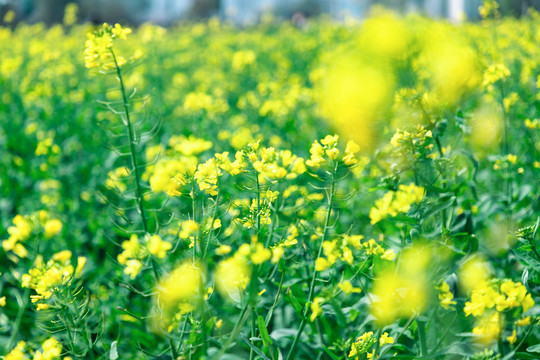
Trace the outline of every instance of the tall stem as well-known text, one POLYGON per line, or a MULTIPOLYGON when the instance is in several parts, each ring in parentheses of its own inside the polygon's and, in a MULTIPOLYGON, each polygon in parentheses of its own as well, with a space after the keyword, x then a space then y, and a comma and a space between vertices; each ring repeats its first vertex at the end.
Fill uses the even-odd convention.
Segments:
POLYGON ((136 204, 141 218, 143 229, 146 234, 148 232, 147 225, 140 182, 140 178, 139 169, 136 156, 135 139, 133 128, 130 117, 129 107, 122 75, 121 68, 118 64, 113 50, 111 48, 111 53, 113 57, 120 86, 122 96, 125 118, 125 122, 128 134, 130 153, 131 161, 134 173, 136 192, 136 204))
MULTIPOLYGON (((328 205, 323 232, 317 255, 317 260, 321 257, 323 246, 328 234, 329 225, 336 187, 336 176, 338 163, 335 161, 334 168, 332 174, 330 193, 328 197, 328 205)), ((310 308, 306 306, 301 321, 298 331, 294 339, 287 357, 286 360, 290 360, 293 359, 296 347, 299 341, 305 327, 307 323, 307 316, 310 308)), ((307 300, 306 305, 312 302, 313 295, 315 286, 317 270, 316 272, 316 260, 313 266, 313 271, 307 300)))

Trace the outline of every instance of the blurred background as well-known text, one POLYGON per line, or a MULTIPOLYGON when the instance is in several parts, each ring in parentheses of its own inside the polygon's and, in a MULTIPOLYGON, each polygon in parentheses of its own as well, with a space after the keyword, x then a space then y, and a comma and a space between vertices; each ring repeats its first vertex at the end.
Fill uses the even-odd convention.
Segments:
MULTIPOLYGON (((68 3, 76 3, 79 7, 79 21, 99 23, 104 22, 126 22, 137 25, 146 22, 167 26, 182 20, 197 20, 216 16, 240 25, 247 25, 258 22, 263 15, 271 14, 277 17, 301 21, 305 18, 322 15, 326 15, 337 20, 343 20, 350 17, 361 19, 368 14, 371 7, 375 5, 382 5, 403 13, 417 12, 434 18, 446 18, 452 21, 460 21, 464 19, 478 20, 477 8, 482 0, 77 0, 0 0, 0 20, 12 24, 21 21, 30 23, 41 22, 48 24, 61 23, 64 15, 64 9, 68 3)), ((540 9, 540 0, 500 0, 501 14, 519 17, 525 14, 528 8, 540 9)))

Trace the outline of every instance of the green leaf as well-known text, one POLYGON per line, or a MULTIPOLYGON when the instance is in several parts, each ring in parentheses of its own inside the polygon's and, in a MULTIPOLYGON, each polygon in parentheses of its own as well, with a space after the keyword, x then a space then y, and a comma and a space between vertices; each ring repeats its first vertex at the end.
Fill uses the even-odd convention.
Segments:
POLYGON ((519 258, 524 265, 528 266, 534 269, 535 270, 540 272, 540 261, 535 257, 533 252, 520 250, 519 248, 515 250, 514 251, 514 252, 519 258))
POLYGON ((257 319, 260 334, 264 345, 270 348, 273 343, 271 338, 270 337, 263 317, 259 315, 257 319))
POLYGON ((534 345, 527 348, 528 353, 529 352, 533 352, 540 353, 540 344, 536 344, 538 345, 534 345))
POLYGON ((243 334, 240 334, 240 336, 248 346, 264 360, 271 360, 271 359, 267 357, 265 353, 260 349, 252 344, 243 334))

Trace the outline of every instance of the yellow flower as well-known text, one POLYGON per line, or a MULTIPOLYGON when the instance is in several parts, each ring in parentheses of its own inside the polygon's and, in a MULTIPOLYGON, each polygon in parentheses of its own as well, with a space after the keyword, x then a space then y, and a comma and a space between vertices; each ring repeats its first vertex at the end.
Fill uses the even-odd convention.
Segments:
POLYGON ((315 270, 321 272, 319 271, 323 271, 329 268, 331 265, 327 259, 322 257, 318 258, 317 257, 315 264, 316 265, 315 270))
POLYGON ((61 221, 57 219, 51 219, 46 222, 44 226, 45 236, 46 238, 50 238, 57 234, 57 233, 61 231, 63 225, 61 221))
POLYGON ((284 254, 285 251, 284 250, 283 246, 277 246, 272 249, 272 252, 271 263, 274 264, 278 263, 281 258, 284 254))
POLYGON ((531 322, 530 316, 528 316, 524 318, 516 321, 515 324, 516 326, 520 326, 521 327, 530 325, 530 320, 531 322))
POLYGON ((130 259, 125 262, 126 267, 124 269, 124 273, 130 276, 132 280, 133 279, 137 276, 141 269, 143 265, 141 261, 134 259, 130 259))
POLYGON ((225 255, 231 252, 232 249, 231 246, 227 245, 222 245, 216 249, 215 252, 218 255, 225 255))
POLYGON ((1 298, 0 296, 0 307, 4 307, 6 304, 6 296, 2 296, 1 298))
POLYGON ((197 233, 199 229, 199 224, 193 220, 186 220, 181 223, 181 230, 179 234, 179 238, 186 239, 193 235, 197 233))
POLYGON ((263 244, 259 243, 256 243, 255 247, 255 251, 251 254, 251 259, 253 263, 253 264, 257 265, 269 260, 272 255, 271 251, 270 250, 265 248, 263 244))
POLYGON ((442 307, 447 310, 453 306, 451 305, 456 305, 456 303, 453 299, 453 295, 450 291, 449 285, 445 282, 442 282, 440 286, 436 289, 440 291, 439 292, 438 296, 442 307))
POLYGON ((42 303, 38 303, 36 309, 38 311, 42 310, 46 310, 50 308, 50 305, 42 303))
POLYGON ((472 330, 473 334, 478 335, 478 341, 483 344, 488 344, 495 340, 499 335, 501 330, 500 325, 500 317, 499 312, 495 311, 492 315, 486 315, 481 318, 480 319, 472 330))
POLYGON ((346 280, 338 284, 338 286, 345 294, 349 295, 352 293, 360 293, 361 291, 361 289, 353 286, 350 281, 346 280))
POLYGON ((516 331, 517 330, 513 329, 512 335, 511 335, 506 338, 507 340, 510 344, 514 344, 515 343, 517 339, 516 331))
POLYGON ((87 261, 87 259, 88 258, 79 256, 77 262, 77 266, 75 270, 75 274, 76 276, 80 276, 87 261))
POLYGON ((393 344, 394 342, 394 338, 389 336, 387 332, 384 332, 381 336, 379 340, 380 346, 383 346, 387 344, 393 344))
POLYGON ((166 252, 172 248, 172 244, 166 241, 163 241, 159 235, 152 235, 149 239, 147 243, 147 248, 150 253, 151 254, 161 259, 165 258, 166 254, 166 252))
POLYGON ((26 344, 24 341, 20 341, 17 345, 11 352, 6 355, 5 360, 26 360, 29 358, 25 355, 24 350, 26 344))
POLYGON ((319 297, 315 297, 313 301, 310 306, 311 310, 311 312, 310 321, 313 322, 318 316, 322 314, 322 310, 321 306, 324 302, 324 298, 319 297))

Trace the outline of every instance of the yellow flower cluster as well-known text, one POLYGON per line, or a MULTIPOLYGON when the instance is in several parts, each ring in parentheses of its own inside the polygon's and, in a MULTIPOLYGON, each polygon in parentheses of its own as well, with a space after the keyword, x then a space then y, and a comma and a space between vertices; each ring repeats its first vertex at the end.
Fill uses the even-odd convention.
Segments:
MULTIPOLYGON (((527 293, 527 289, 519 282, 516 283, 510 280, 505 280, 501 282, 493 281, 481 281, 471 293, 471 300, 465 303, 464 312, 466 316, 472 315, 475 317, 480 317, 473 329, 473 333, 479 336, 478 340, 484 343, 489 343, 498 337, 501 331, 501 323, 500 319, 504 311, 520 307, 523 313, 527 312, 535 304, 530 293, 527 293)), ((528 318, 516 321, 516 325, 526 323, 528 318)))
POLYGON ((88 33, 88 37, 84 53, 85 57, 85 64, 87 68, 102 68, 106 70, 112 69, 117 66, 122 66, 126 63, 126 59, 120 56, 116 57, 113 51, 113 41, 117 39, 126 39, 126 35, 131 34, 131 29, 127 28, 122 28, 120 24, 117 24, 113 27, 106 23, 103 24, 103 25, 92 33, 88 33))
POLYGON ((132 234, 129 240, 124 241, 122 244, 123 252, 118 255, 117 259, 120 264, 125 266, 124 269, 124 273, 134 279, 139 273, 143 266, 143 262, 149 254, 161 259, 165 258, 167 252, 172 248, 172 244, 164 240, 157 234, 145 236, 145 245, 141 244, 137 235, 136 234, 132 234))
POLYGON ((108 173, 107 179, 105 183, 105 186, 111 189, 117 190, 119 192, 125 192, 127 189, 126 179, 129 177, 130 173, 128 168, 124 166, 115 169, 109 172, 108 173))
MULTIPOLYGON (((28 274, 22 275, 22 287, 31 288, 38 294, 31 296, 32 302, 36 303, 39 301, 49 299, 58 288, 59 286, 67 284, 75 277, 79 277, 86 263, 86 257, 78 257, 77 262, 77 266, 75 270, 71 262, 72 253, 68 249, 54 254, 48 262, 44 263, 42 257, 38 256, 35 262, 35 267, 29 270, 28 274)), ((48 308, 47 304, 38 304, 38 310, 48 308)))
POLYGON ((316 169, 327 163, 327 159, 334 160, 342 160, 348 167, 359 163, 359 159, 355 155, 360 151, 360 147, 353 141, 349 139, 344 152, 344 156, 339 157, 340 152, 338 145, 339 135, 328 135, 319 141, 315 140, 310 149, 310 158, 306 161, 306 165, 312 168, 316 169))
POLYGON ((440 303, 440 304, 443 308, 447 310, 452 308, 453 310, 453 305, 456 305, 456 301, 452 300, 454 299, 453 293, 450 290, 449 284, 443 281, 436 289, 439 291, 438 296, 440 303))
POLYGON ((527 289, 520 282, 516 283, 510 280, 505 280, 498 287, 496 283, 490 282, 480 282, 471 294, 471 300, 465 303, 464 311, 466 316, 472 315, 476 317, 481 315, 488 309, 495 309, 500 312, 508 309, 512 309, 521 306, 523 311, 526 312, 535 304, 530 293, 527 293, 527 289))
POLYGON ((369 215, 372 224, 376 224, 383 219, 389 216, 394 217, 401 213, 405 213, 409 211, 412 204, 421 202, 425 195, 425 191, 423 187, 417 186, 412 183, 408 185, 399 185, 398 191, 389 191, 380 199, 376 200, 375 206, 371 208, 369 215))
POLYGON ((32 232, 32 225, 30 221, 24 217, 20 215, 16 215, 13 220, 13 226, 9 226, 7 230, 9 235, 10 235, 8 239, 3 241, 2 245, 5 252, 12 251, 18 256, 22 258, 26 257, 28 253, 27 249, 21 243, 28 239, 32 232))
POLYGON ((485 70, 482 84, 484 87, 488 87, 488 89, 492 89, 495 83, 500 80, 504 80, 510 76, 510 72, 508 68, 503 64, 500 63, 491 65, 485 70))
POLYGON ((50 360, 59 359, 62 352, 62 345, 53 337, 52 337, 43 342, 42 347, 43 352, 38 350, 34 355, 33 360, 50 360))
POLYGON ((525 120, 525 126, 529 129, 533 130, 535 129, 540 130, 540 119, 534 119, 532 120, 528 118, 526 119, 525 120))
MULTIPOLYGON (((424 145, 428 138, 432 138, 432 130, 427 130, 421 125, 417 125, 417 127, 414 131, 410 131, 397 129, 390 141, 390 144, 395 148, 415 146, 419 146, 424 145)), ((434 144, 430 144, 431 148, 434 144)))
POLYGON ((118 255, 117 259, 120 264, 125 266, 124 271, 125 274, 130 276, 133 280, 137 276, 141 269, 143 265, 142 261, 147 255, 147 250, 140 244, 137 234, 132 234, 130 239, 123 242, 122 245, 123 252, 118 255))
MULTIPOLYGON (((354 360, 359 360, 362 354, 366 353, 368 359, 372 359, 375 351, 368 352, 372 346, 376 344, 377 340, 374 336, 373 332, 371 330, 370 332, 366 332, 357 338, 351 346, 351 350, 349 353, 348 358, 354 358, 354 360)), ((394 338, 389 336, 387 332, 383 332, 378 340, 379 342, 379 346, 381 347, 385 345, 394 343, 394 338)))
POLYGON ((382 259, 391 261, 396 257, 392 249, 386 250, 373 239, 362 242, 363 236, 361 235, 348 235, 341 239, 337 239, 330 241, 324 241, 322 245, 324 257, 319 257, 316 261, 316 271, 324 271, 332 266, 340 259, 350 265, 352 265, 354 261, 354 255, 352 249, 355 249, 369 255, 374 255, 378 256, 382 259))
MULTIPOLYGON (((62 344, 57 341, 55 337, 50 337, 41 344, 42 351, 40 350, 35 351, 32 358, 34 360, 57 360, 61 358, 62 348, 62 344)), ((27 352, 28 348, 26 342, 20 341, 13 350, 5 356, 5 360, 28 360, 30 359, 27 352)), ((64 357, 63 360, 72 360, 68 357, 64 357)))
MULTIPOLYGON (((25 242, 32 236, 34 231, 41 232, 46 239, 50 239, 61 231, 63 224, 61 220, 55 218, 51 218, 50 214, 46 210, 42 210, 29 216, 16 215, 12 221, 13 225, 8 227, 9 238, 2 241, 2 246, 5 252, 12 252, 22 259, 28 256, 28 251, 24 245, 25 242)), ((16 257, 11 257, 13 261, 18 261, 16 257)))

